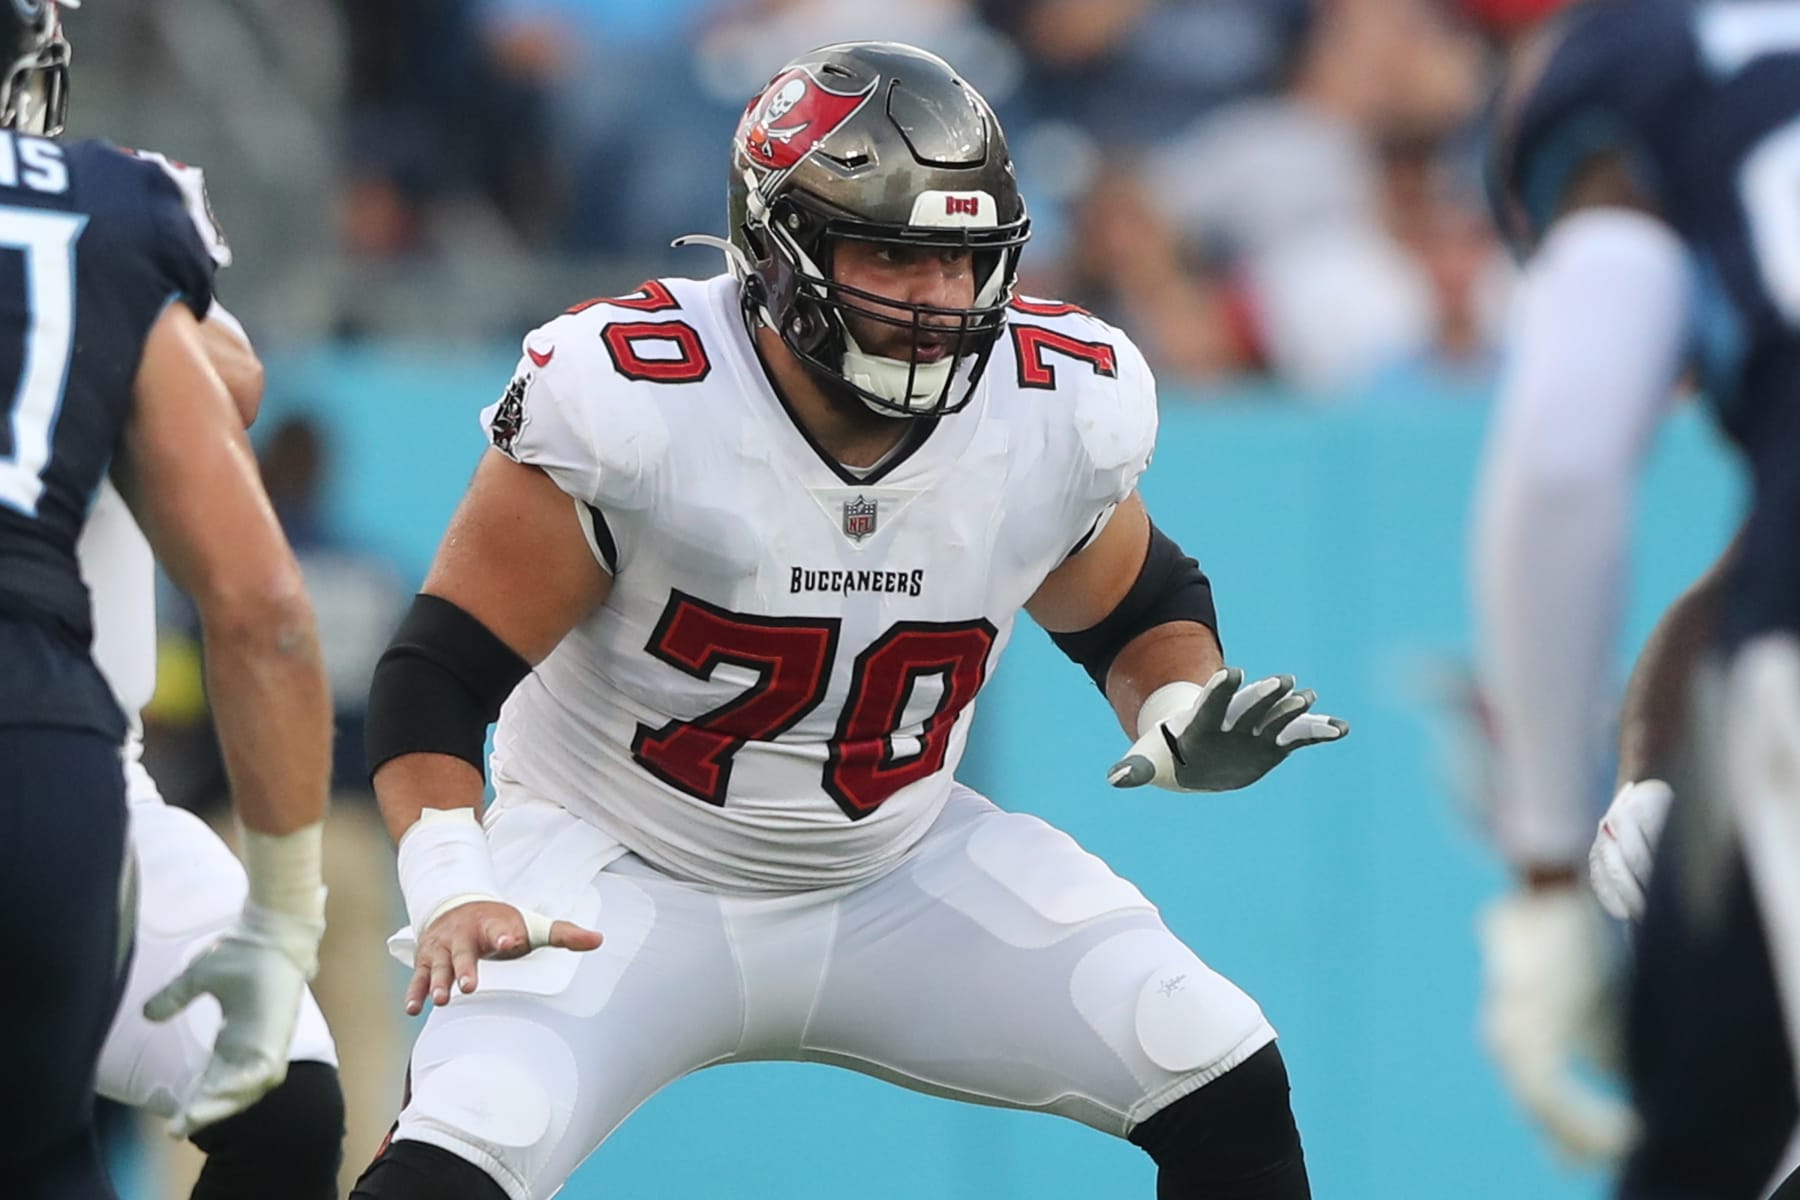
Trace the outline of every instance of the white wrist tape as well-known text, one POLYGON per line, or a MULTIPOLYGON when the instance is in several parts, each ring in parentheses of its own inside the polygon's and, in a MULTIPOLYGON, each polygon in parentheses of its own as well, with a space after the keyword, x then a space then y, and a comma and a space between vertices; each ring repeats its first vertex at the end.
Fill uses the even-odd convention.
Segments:
POLYGON ((403 834, 398 849, 399 879, 415 938, 421 937, 435 918, 452 908, 474 901, 500 901, 499 888, 485 835, 472 808, 461 807, 445 810, 425 808, 418 821, 403 834))
MULTIPOLYGON (((1189 712, 1204 689, 1203 685, 1189 681, 1176 681, 1160 686, 1146 698, 1139 710, 1136 725, 1137 736, 1141 738, 1158 725, 1189 712)), ((1179 734, 1182 728, 1178 727, 1172 731, 1179 734)))
POLYGON ((262 909, 292 917, 301 922, 322 924, 325 917, 325 890, 321 876, 322 840, 323 821, 286 834, 270 835, 241 827, 242 856, 248 880, 250 902, 262 909))

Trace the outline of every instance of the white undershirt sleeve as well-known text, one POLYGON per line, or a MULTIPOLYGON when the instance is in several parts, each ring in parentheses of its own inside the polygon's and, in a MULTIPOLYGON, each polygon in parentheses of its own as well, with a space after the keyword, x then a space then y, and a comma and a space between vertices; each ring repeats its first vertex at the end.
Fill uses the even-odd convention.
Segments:
POLYGON ((1647 214, 1621 209, 1587 209, 1555 224, 1523 279, 1510 358, 1498 395, 1477 500, 1473 554, 1480 659, 1495 711, 1501 766, 1495 827, 1501 848, 1517 866, 1583 862, 1602 795, 1603 731, 1614 702, 1611 671, 1624 583, 1625 552, 1636 473, 1651 434, 1669 405, 1684 356, 1690 289, 1684 248, 1670 227, 1647 214))

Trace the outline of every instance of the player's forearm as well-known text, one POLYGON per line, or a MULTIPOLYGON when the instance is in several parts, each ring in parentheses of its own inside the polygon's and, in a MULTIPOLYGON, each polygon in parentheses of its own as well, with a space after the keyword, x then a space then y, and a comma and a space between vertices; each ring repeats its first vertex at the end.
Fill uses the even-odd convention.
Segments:
POLYGON ((478 814, 483 792, 483 781, 480 771, 464 760, 451 755, 435 753, 411 753, 392 759, 379 767, 372 779, 378 804, 391 836, 396 843, 415 826, 426 809, 447 810, 466 807, 478 814))
POLYGON ((1735 541, 1715 564, 1677 599, 1661 617, 1641 651, 1626 688, 1620 720, 1618 784, 1666 776, 1683 734, 1687 711, 1686 701, 1694 666, 1716 633, 1721 609, 1724 582, 1738 547, 1735 541))
POLYGON ((1483 666, 1495 712, 1503 769, 1494 824, 1501 848, 1521 871, 1553 872, 1582 861, 1592 835, 1594 797, 1598 796, 1602 720, 1607 701, 1607 663, 1615 633, 1624 562, 1622 548, 1629 512, 1629 482, 1609 474, 1549 476, 1526 469, 1493 482, 1481 514, 1476 551, 1476 586, 1482 614, 1483 666))
POLYGON ((215 698, 214 716, 235 807, 246 829, 265 834, 284 834, 321 821, 325 814, 330 774, 332 737, 330 699, 314 618, 296 578, 292 587, 257 601, 202 604, 202 614, 209 693, 215 698))
POLYGON ((1637 467, 1652 431, 1666 408, 1680 365, 1690 285, 1685 247, 1667 226, 1641 213, 1599 208, 1566 215, 1552 228, 1522 283, 1513 350, 1497 401, 1478 513, 1475 558, 1484 672, 1493 692, 1503 768, 1495 830, 1508 857, 1520 868, 1561 868, 1584 860, 1600 792, 1601 727, 1608 707, 1610 658, 1622 595, 1624 549, 1637 467))
POLYGON ((1145 698, 1166 684, 1178 681, 1206 682, 1223 664, 1221 645, 1213 630, 1198 622, 1176 621, 1152 627, 1128 642, 1118 653, 1106 677, 1106 695, 1128 737, 1136 738, 1140 732, 1137 726, 1145 698))

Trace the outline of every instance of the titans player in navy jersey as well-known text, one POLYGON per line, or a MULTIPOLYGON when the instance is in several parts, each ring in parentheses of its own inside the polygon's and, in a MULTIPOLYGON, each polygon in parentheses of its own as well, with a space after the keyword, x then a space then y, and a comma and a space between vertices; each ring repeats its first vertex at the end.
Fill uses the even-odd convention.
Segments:
POLYGON ((172 177, 158 165, 99 142, 55 143, 65 105, 67 50, 56 0, 5 0, 0 5, 0 169, 0 781, 0 906, 14 918, 13 952, 0 996, 0 1027, 24 1032, 9 1045, 0 1131, 0 1194, 20 1200, 110 1197, 90 1128, 95 1066, 129 954, 133 872, 127 867, 121 745, 126 723, 91 655, 90 601, 76 562, 76 543, 99 485, 109 471, 168 571, 199 605, 224 752, 244 835, 250 897, 238 922, 150 1005, 154 1015, 170 1015, 203 991, 217 997, 225 1017, 205 1091, 243 1107, 280 1080, 304 979, 311 972, 323 923, 318 851, 329 758, 329 713, 314 624, 295 562, 273 518, 229 392, 209 361, 199 322, 210 308, 212 262, 172 177))
POLYGON ((1620 1187, 1624 1197, 1757 1197, 1766 1187, 1796 1120, 1794 1035, 1800 1030, 1800 463, 1800 2, 1593 0, 1567 10, 1518 50, 1497 117, 1494 183, 1503 228, 1528 261, 1511 362, 1489 444, 1475 552, 1485 651, 1506 760, 1501 839, 1526 885, 1489 922, 1490 966, 1510 964, 1490 1031, 1514 1085, 1573 1149, 1606 1141, 1616 1131, 1582 1104, 1556 1045, 1579 1027, 1594 934, 1575 885, 1593 828, 1587 805, 1603 758, 1593 715, 1605 707, 1634 477, 1643 451, 1687 370, 1740 453, 1749 481, 1749 508, 1734 551, 1659 627, 1627 691, 1620 794, 1593 850, 1595 881, 1614 912, 1643 911, 1627 1043, 1640 1130, 1620 1187), (1652 874, 1643 866, 1669 789, 1651 776, 1668 778, 1679 795, 1652 874))

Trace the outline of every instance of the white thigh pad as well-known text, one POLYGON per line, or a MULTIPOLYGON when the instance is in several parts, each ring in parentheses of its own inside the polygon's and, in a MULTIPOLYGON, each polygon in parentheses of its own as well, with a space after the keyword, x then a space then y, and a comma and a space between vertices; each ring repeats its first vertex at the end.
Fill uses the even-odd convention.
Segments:
POLYGON ((577 1097, 578 1071, 572 1051, 556 1033, 539 1023, 519 1017, 482 1014, 457 1016, 450 1010, 438 1010, 416 1047, 412 1059, 413 1097, 400 1116, 396 1137, 470 1149, 509 1176, 509 1193, 522 1194, 526 1181, 536 1178, 566 1132, 577 1097))
POLYGON ((436 1072, 435 1088, 414 1114, 419 1120, 445 1125, 466 1137, 473 1135, 470 1127, 479 1128, 479 1140, 498 1148, 531 1149, 550 1132, 552 1122, 550 1098, 530 1070, 501 1055, 470 1053, 441 1065, 436 1072))
POLYGON ((1209 968, 1190 952, 1168 961, 1151 973, 1139 993, 1135 1016, 1136 1034, 1146 1055, 1159 1066, 1171 1072, 1188 1072, 1211 1065, 1264 1020, 1260 1009, 1244 992, 1209 968))
POLYGON ((480 990, 492 993, 511 993, 541 997, 556 1009, 578 1017, 593 1017, 606 1006, 622 976, 635 960, 655 919, 655 903, 644 889, 629 879, 608 875, 566 895, 556 909, 539 909, 603 933, 605 941, 599 950, 584 952, 555 948, 540 948, 519 959, 483 962, 480 968, 480 990))
POLYGON ((1078 1011, 1128 1063, 1179 1075, 1202 1070, 1229 1059, 1247 1040, 1267 1031, 1267 1041, 1274 1037, 1258 1005, 1246 993, 1204 964, 1165 929, 1136 929, 1119 933, 1089 950, 1075 969, 1070 990, 1078 1011), (1120 1009, 1121 984, 1136 998, 1128 1014, 1120 1009))
POLYGON ((539 802, 522 802, 497 809, 487 826, 497 879, 508 902, 604 933, 604 950, 586 953, 542 947, 520 959, 483 963, 482 979, 485 989, 553 998, 556 1007, 583 1017, 598 1013, 610 997, 619 976, 628 967, 653 919, 654 905, 639 886, 615 876, 602 877, 602 871, 626 852, 616 840, 562 808, 539 802), (570 991, 578 971, 583 973, 580 989, 570 991))
POLYGON ((1157 911, 1134 885, 1115 874, 1103 861, 1081 848, 1069 835, 1030 815, 994 811, 975 820, 961 854, 934 855, 918 864, 913 872, 920 888, 977 923, 991 935, 1017 948, 1052 946, 1091 921, 1125 910, 1157 911))

